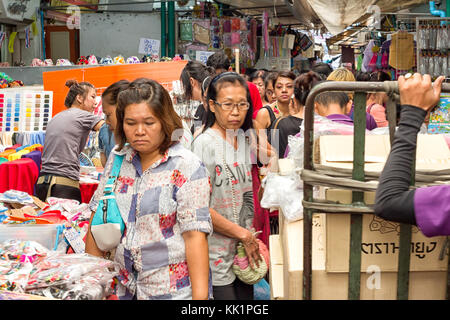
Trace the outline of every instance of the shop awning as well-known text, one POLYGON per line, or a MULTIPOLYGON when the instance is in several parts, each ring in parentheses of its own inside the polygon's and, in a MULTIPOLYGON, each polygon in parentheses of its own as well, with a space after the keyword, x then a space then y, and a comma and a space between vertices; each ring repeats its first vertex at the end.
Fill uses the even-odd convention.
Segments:
POLYGON ((285 24, 285 19, 294 20, 307 27, 316 28, 325 27, 332 35, 336 35, 346 30, 346 28, 359 20, 365 20, 371 16, 367 9, 372 5, 376 5, 380 8, 380 12, 390 12, 408 8, 429 2, 426 0, 398 0, 394 1, 390 0, 220 0, 219 2, 230 5, 233 8, 245 8, 241 10, 247 14, 261 14, 266 10, 271 12, 273 17, 280 19, 280 23, 285 24))

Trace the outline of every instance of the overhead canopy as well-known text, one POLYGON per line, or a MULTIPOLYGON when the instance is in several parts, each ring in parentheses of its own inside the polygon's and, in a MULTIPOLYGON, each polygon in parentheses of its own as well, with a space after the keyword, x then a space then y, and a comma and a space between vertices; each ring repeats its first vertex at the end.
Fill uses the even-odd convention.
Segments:
POLYGON ((381 12, 389 12, 401 10, 430 2, 426 0, 325 0, 220 0, 219 2, 230 5, 232 8, 236 8, 245 14, 254 15, 261 14, 266 10, 270 12, 274 18, 278 19, 276 23, 287 24, 295 23, 304 25, 308 29, 325 27, 332 35, 339 34, 362 17, 366 19, 371 15, 367 12, 371 5, 375 5, 379 7, 381 12))

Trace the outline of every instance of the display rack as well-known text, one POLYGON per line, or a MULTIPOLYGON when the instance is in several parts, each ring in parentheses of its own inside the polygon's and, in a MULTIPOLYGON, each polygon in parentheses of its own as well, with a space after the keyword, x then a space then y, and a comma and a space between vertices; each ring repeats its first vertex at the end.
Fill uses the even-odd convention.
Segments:
MULTIPOLYGON (((424 55, 428 54, 431 55, 441 55, 441 59, 446 59, 447 70, 446 70, 440 74, 445 75, 446 79, 450 78, 449 66, 450 59, 449 54, 450 52, 449 41, 445 41, 447 48, 438 48, 436 45, 436 39, 434 39, 434 43, 428 47, 424 48, 422 41, 419 41, 420 37, 420 28, 423 24, 427 24, 431 25, 435 28, 444 26, 448 28, 450 27, 445 22, 450 21, 450 17, 416 17, 416 35, 417 43, 416 47, 417 67, 418 72, 423 73, 427 73, 431 74, 428 70, 424 70, 423 65, 424 55)), ((438 67, 443 67, 442 60, 438 67)), ((436 78, 438 76, 432 74, 432 78, 436 78)), ((432 39, 428 38, 427 40, 428 44, 432 39)), ((450 31, 449 29, 447 29, 447 32, 450 31)))

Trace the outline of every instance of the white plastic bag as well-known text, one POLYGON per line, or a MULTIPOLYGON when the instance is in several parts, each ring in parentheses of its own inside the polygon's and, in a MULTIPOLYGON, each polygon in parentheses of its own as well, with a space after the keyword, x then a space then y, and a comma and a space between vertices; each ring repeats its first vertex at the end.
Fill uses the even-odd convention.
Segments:
POLYGON ((303 186, 298 173, 294 173, 284 176, 274 173, 270 173, 263 179, 264 192, 261 201, 261 207, 269 209, 279 207, 288 222, 299 220, 303 218, 303 209, 302 205, 303 195, 303 186))

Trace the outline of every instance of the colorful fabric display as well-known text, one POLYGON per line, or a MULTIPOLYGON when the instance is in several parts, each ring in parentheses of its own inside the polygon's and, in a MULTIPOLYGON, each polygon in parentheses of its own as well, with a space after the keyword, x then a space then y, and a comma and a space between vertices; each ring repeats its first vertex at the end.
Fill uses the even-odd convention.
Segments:
POLYGON ((4 146, 9 146, 13 145, 12 140, 13 133, 11 132, 3 132, 0 136, 0 143, 4 146))
POLYGON ((88 58, 88 64, 91 65, 98 65, 98 63, 97 59, 95 55, 90 55, 88 58))
POLYGON ((135 64, 140 63, 140 62, 139 58, 135 56, 130 56, 132 57, 127 58, 127 64, 135 64))
POLYGON ((114 64, 113 60, 110 56, 106 56, 108 57, 105 57, 100 60, 100 64, 105 65, 107 65, 114 64))
POLYGON ((56 65, 59 66, 69 66, 73 64, 68 60, 66 59, 58 59, 56 65))
POLYGON ((232 31, 231 28, 231 21, 229 19, 225 19, 223 22, 223 33, 230 33, 232 31))
POLYGON ((235 33, 231 33, 231 45, 236 45, 240 44, 241 39, 240 34, 239 32, 233 32, 235 33))
POLYGON ((0 79, 0 88, 7 88, 9 84, 7 80, 5 79, 0 79))
POLYGON ((41 59, 35 58, 32 61, 31 66, 36 67, 44 66, 44 62, 41 59))
POLYGON ((22 155, 29 153, 31 151, 25 150, 24 150, 17 152, 13 153, 8 156, 8 161, 12 161, 17 160, 22 158, 22 155))
POLYGON ((6 150, 1 153, 0 154, 0 158, 3 158, 8 159, 9 155, 14 153, 16 152, 15 149, 9 149, 7 150, 6 150))
POLYGON ((121 55, 117 56, 114 59, 114 64, 125 64, 125 60, 123 56, 121 55))
POLYGON ((231 32, 233 32, 240 31, 241 25, 241 19, 239 18, 233 18, 231 21, 231 32))
POLYGON ((36 147, 40 147, 44 145, 45 137, 45 132, 41 131, 37 131, 39 132, 27 132, 13 133, 12 137, 12 141, 15 143, 22 145, 36 145, 36 147))
POLYGON ((35 162, 30 159, 17 159, 19 160, 10 161, 3 163, 0 167, 0 175, 3 179, 0 179, 0 193, 4 192, 11 189, 25 192, 29 194, 34 194, 34 186, 37 180, 39 172, 35 162))
POLYGON ((82 56, 78 59, 77 64, 78 65, 87 65, 88 63, 88 61, 86 57, 84 56, 82 56))

